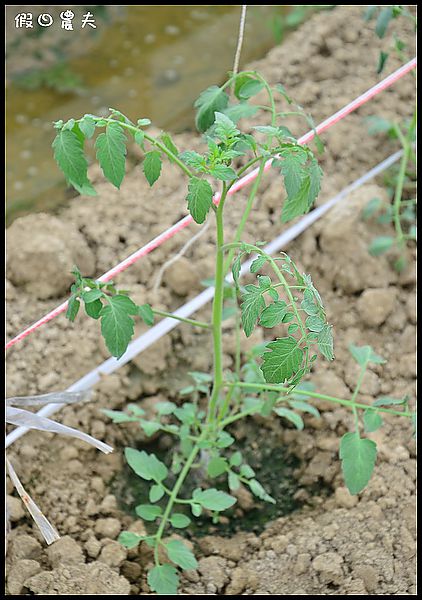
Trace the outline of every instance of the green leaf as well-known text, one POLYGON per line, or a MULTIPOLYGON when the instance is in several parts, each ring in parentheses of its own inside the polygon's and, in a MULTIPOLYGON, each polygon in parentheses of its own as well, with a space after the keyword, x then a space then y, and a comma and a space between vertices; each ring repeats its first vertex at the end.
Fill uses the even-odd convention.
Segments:
POLYGON ((95 145, 97 158, 103 171, 105 177, 114 185, 119 189, 125 174, 126 144, 126 137, 123 128, 117 123, 109 123, 106 128, 106 131, 98 136, 95 145))
POLYGON ((151 187, 158 179, 160 175, 162 166, 161 155, 159 151, 154 150, 146 153, 144 158, 143 165, 143 169, 146 179, 151 187))
POLYGON ((310 414, 317 418, 320 418, 320 414, 317 408, 301 400, 291 400, 290 402, 289 400, 289 404, 294 409, 309 413, 310 414))
POLYGON ((352 344, 348 347, 353 357, 359 365, 363 367, 371 362, 377 364, 383 364, 387 361, 380 356, 374 353, 373 349, 369 345, 363 346, 356 346, 352 344))
POLYGON ((240 480, 238 476, 232 471, 230 471, 228 475, 228 485, 230 490, 233 491, 239 489, 240 485, 240 480))
POLYGON ((162 565, 156 566, 148 572, 148 584, 153 592, 154 591, 160 595, 177 595, 177 590, 179 583, 176 568, 169 564, 164 564, 162 565))
POLYGON ((397 399, 389 397, 381 397, 376 400, 373 402, 373 406, 387 406, 400 405, 404 405, 408 402, 408 397, 406 395, 405 397, 401 399, 397 399))
POLYGON ((377 10, 377 5, 369 5, 366 10, 363 16, 364 21, 368 21, 370 20, 374 17, 375 13, 377 10))
POLYGON ((265 256, 258 256, 251 264, 250 268, 250 272, 253 273, 257 273, 265 264, 268 260, 269 259, 265 256))
POLYGON ((154 454, 148 454, 144 451, 140 451, 130 448, 125 448, 125 456, 129 465, 136 474, 147 481, 153 480, 158 483, 164 480, 168 474, 168 470, 164 463, 158 460, 154 454))
POLYGON ((210 185, 206 180, 195 177, 189 179, 187 200, 188 204, 188 209, 196 223, 201 224, 204 222, 211 207, 213 195, 212 189, 210 185))
POLYGON ((242 456, 241 452, 237 451, 238 452, 233 453, 229 460, 230 466, 240 466, 240 465, 242 461, 242 456))
POLYGON ((144 146, 145 134, 143 131, 139 130, 134 133, 134 139, 137 145, 143 150, 145 149, 144 146))
POLYGON ((271 351, 263 354, 263 362, 261 369, 267 383, 283 383, 300 370, 303 358, 303 350, 299 347, 296 339, 290 336, 285 338, 279 338, 274 341, 267 344, 266 348, 271 351))
POLYGON ((282 301, 277 301, 272 303, 266 308, 262 312, 260 318, 260 325, 267 328, 271 328, 284 322, 285 322, 285 318, 289 311, 287 307, 286 302, 282 301))
POLYGON ((377 74, 379 74, 383 71, 387 60, 390 54, 383 51, 381 51, 379 55, 379 57, 377 69, 377 74))
POLYGON ((82 300, 87 304, 91 303, 104 296, 104 293, 99 289, 92 289, 90 290, 82 293, 82 300))
POLYGON ((292 422, 296 427, 297 429, 302 430, 304 427, 304 423, 302 418, 298 414, 291 410, 287 408, 283 407, 276 407, 272 410, 279 416, 285 418, 292 422))
POLYGON ((215 444, 218 448, 226 448, 230 446, 235 442, 235 438, 225 431, 221 431, 218 436, 217 440, 215 444))
POLYGON ((276 500, 273 498, 267 493, 263 487, 256 479, 253 479, 249 481, 249 486, 253 494, 259 498, 260 499, 273 504, 276 504, 276 500))
POLYGON ((76 296, 72 295, 69 299, 68 301, 68 305, 66 313, 66 318, 72 322, 74 321, 78 313, 80 307, 80 303, 76 296))
POLYGON ((142 119, 138 119, 137 124, 138 126, 142 127, 147 126, 151 124, 151 120, 147 118, 140 118, 142 119))
POLYGON ((229 181, 234 180, 237 178, 236 172, 231 167, 219 164, 212 168, 209 172, 213 177, 219 180, 225 181, 229 181))
POLYGON ((107 347, 112 355, 119 359, 124 354, 131 339, 134 333, 134 322, 131 316, 137 314, 137 307, 129 297, 118 294, 107 298, 107 305, 104 305, 100 313, 101 319, 101 331, 107 347))
POLYGON ((202 511, 202 506, 199 504, 192 503, 191 506, 191 510, 193 515, 197 517, 198 517, 201 515, 202 511))
POLYGON ((370 479, 376 462, 377 450, 375 442, 371 440, 360 438, 356 432, 348 432, 341 438, 340 447, 340 458, 342 461, 342 468, 345 482, 349 492, 353 495, 357 494, 365 488, 370 479))
POLYGON ((390 249, 393 245, 395 241, 394 237, 388 236, 379 236, 372 241, 368 249, 369 253, 373 256, 378 256, 384 253, 390 249))
POLYGON ((318 347, 321 353, 326 359, 330 361, 334 359, 333 346, 332 326, 325 323, 323 329, 318 333, 317 344, 318 342, 318 347))
POLYGON ((375 29, 375 33, 379 38, 383 38, 386 32, 391 19, 393 18, 393 11, 391 6, 390 6, 383 9, 380 13, 378 17, 375 29))
POLYGON ((239 279, 241 268, 241 254, 239 254, 234 261, 232 265, 232 273, 234 282, 237 283, 239 279))
POLYGON ((365 410, 363 415, 364 429, 367 433, 373 432, 377 430, 382 426, 383 422, 382 418, 377 411, 375 411, 370 409, 365 410))
POLYGON ((233 497, 226 493, 213 488, 205 490, 195 490, 193 494, 193 500, 204 508, 213 511, 223 511, 233 506, 236 502, 236 498, 233 497))
POLYGON ((192 570, 197 568, 198 564, 196 559, 193 553, 189 549, 182 541, 178 540, 173 540, 168 543, 165 546, 169 559, 184 570, 192 570))
POLYGON ((281 169, 284 176, 284 182, 288 196, 283 207, 282 216, 282 221, 286 222, 297 216, 304 214, 310 209, 319 193, 322 175, 322 171, 320 168, 316 159, 312 157, 309 166, 305 167, 303 160, 307 158, 307 154, 294 154, 290 156, 284 152, 284 159, 282 163, 281 169))
POLYGON ((93 117, 91 115, 85 114, 83 118, 81 119, 79 123, 79 127, 85 138, 90 139, 93 135, 95 131, 95 121, 93 117))
POLYGON ((83 186, 88 183, 87 174, 87 161, 83 149, 83 144, 80 138, 73 131, 65 130, 61 130, 57 135, 53 142, 52 146, 54 151, 54 157, 58 165, 64 174, 68 182, 73 185, 83 186))
POLYGON ((235 125, 231 119, 224 114, 220 112, 215 112, 215 126, 214 133, 221 141, 226 142, 235 138, 240 134, 240 132, 235 125))
POLYGON ((241 310, 242 318, 242 325, 246 336, 249 337, 252 332, 261 313, 265 307, 265 302, 262 295, 263 291, 260 287, 252 285, 248 285, 243 289, 245 290, 242 296, 241 310))
POLYGON ((362 212, 362 217, 365 221, 366 220, 370 218, 381 208, 383 203, 381 199, 378 197, 374 197, 369 201, 363 209, 362 212))
POLYGON ((164 496, 165 492, 164 488, 160 485, 158 484, 154 484, 150 489, 149 494, 149 498, 150 502, 154 503, 158 501, 164 496))
POLYGON ((325 324, 323 320, 319 317, 315 315, 311 315, 306 319, 305 324, 308 329, 313 332, 320 333, 324 328, 325 324))
POLYGON ((254 471, 249 465, 245 464, 242 464, 240 468, 240 475, 246 478, 251 478, 255 476, 255 472, 254 471))
MULTIPOLYGON (((166 132, 163 132, 160 136, 160 138, 165 147, 172 153, 177 157, 179 154, 179 152, 170 134, 166 132)), ((171 160, 172 160, 170 156, 169 158, 171 160)))
POLYGON ((140 505, 135 508, 135 511, 138 516, 147 521, 155 521, 162 513, 161 507, 147 504, 143 505, 140 505))
POLYGON ((258 107, 254 106, 244 103, 238 103, 240 104, 235 104, 228 107, 223 111, 225 115, 229 117, 236 125, 241 118, 249 118, 255 115, 258 111, 258 107))
POLYGON ((124 412, 120 411, 116 411, 104 409, 102 409, 102 413, 109 417, 114 423, 119 423, 134 422, 138 421, 138 418, 134 416, 131 416, 124 412))
POLYGON ((154 314, 152 309, 150 305, 148 304, 144 304, 139 306, 138 307, 138 313, 141 318, 148 326, 152 326, 154 323, 154 314))
POLYGON ((213 457, 209 462, 207 468, 207 472, 210 477, 213 478, 217 477, 223 473, 227 471, 228 465, 227 460, 221 457, 213 457))
POLYGON ((163 402, 158 402, 155 406, 156 410, 159 415, 168 415, 173 414, 176 409, 177 409, 177 405, 172 402, 168 401, 161 401, 163 402))
POLYGON ((197 112, 195 121, 197 129, 202 133, 211 127, 215 120, 215 112, 224 110, 228 104, 229 97, 220 87, 213 85, 202 92, 197 100, 195 101, 194 106, 198 109, 197 112))
POLYGON ((252 97, 258 93, 264 88, 264 84, 260 81, 251 78, 240 86, 240 88, 236 94, 239 99, 248 99, 252 97))
POLYGON ((183 528, 188 527, 191 522, 190 518, 183 514, 179 513, 174 513, 169 519, 173 527, 178 528, 183 528))
POLYGON ((140 425, 143 430, 148 437, 152 436, 155 433, 161 429, 161 424, 153 421, 149 421, 141 420, 140 425))
POLYGON ((144 536, 139 535, 135 533, 127 531, 124 531, 119 534, 118 539, 119 543, 121 543, 125 548, 132 549, 138 546, 138 545, 144 538, 144 536))

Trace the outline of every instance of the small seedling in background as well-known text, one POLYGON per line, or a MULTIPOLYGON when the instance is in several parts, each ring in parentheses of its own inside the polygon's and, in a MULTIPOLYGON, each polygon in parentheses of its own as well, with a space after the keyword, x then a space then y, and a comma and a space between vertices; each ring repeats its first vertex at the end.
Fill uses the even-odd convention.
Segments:
MULTIPOLYGON (((369 246, 369 253, 376 257, 389 251, 394 251, 397 257, 394 263, 395 268, 399 273, 407 267, 407 247, 409 243, 413 244, 416 240, 416 156, 414 150, 416 139, 417 114, 415 109, 411 120, 401 124, 395 123, 378 116, 367 117, 368 133, 372 135, 385 134, 391 139, 398 139, 402 145, 403 155, 398 169, 394 168, 390 170, 391 175, 386 181, 387 188, 392 201, 387 204, 376 198, 372 199, 364 209, 362 215, 365 220, 376 216, 379 223, 394 225, 395 235, 383 235, 374 239, 369 246)), ((401 6, 369 6, 364 15, 364 20, 369 21, 377 15, 375 32, 380 39, 384 38, 390 23, 400 17, 410 19, 416 25, 416 19, 408 10, 401 6)), ((405 60, 405 45, 394 32, 394 42, 392 48, 401 60, 405 60)), ((381 50, 377 72, 381 73, 390 54, 381 50)))
MULTIPOLYGON (((180 540, 167 540, 169 526, 178 530, 189 527, 192 518, 208 513, 216 523, 221 513, 236 504, 236 497, 230 493, 245 485, 260 500, 275 503, 240 452, 231 447, 236 443, 229 426, 254 413, 269 418, 281 418, 283 423, 301 430, 304 426, 303 414, 319 417, 319 412, 310 400, 324 399, 350 407, 355 417, 355 429, 341 440, 340 452, 346 484, 352 493, 358 493, 366 486, 375 465, 376 443, 360 436, 358 412, 365 409, 364 423, 367 431, 379 424, 379 413, 386 412, 411 417, 410 411, 362 404, 355 401, 368 363, 382 360, 368 346, 351 351, 363 368, 351 400, 339 399, 311 391, 303 382, 317 359, 334 360, 332 327, 327 321, 323 301, 309 274, 301 273, 292 258, 283 253, 273 257, 262 249, 263 243, 249 244, 241 241, 245 226, 254 205, 268 159, 284 184, 286 198, 281 211, 281 222, 287 222, 309 211, 319 194, 322 172, 311 149, 300 145, 290 130, 280 123, 281 118, 293 114, 313 124, 300 108, 279 112, 276 107, 276 96, 291 106, 293 102, 282 85, 271 87, 258 72, 248 71, 232 75, 222 86, 212 86, 203 92, 195 103, 197 128, 204 136, 206 152, 180 151, 168 133, 155 138, 147 132, 148 119, 139 119, 136 124, 116 109, 111 109, 108 117, 89 115, 56 124, 57 136, 53 143, 55 158, 70 184, 82 193, 96 194, 88 179, 84 143, 100 129, 105 129, 96 139, 97 158, 106 178, 119 189, 124 177, 127 135, 144 151, 142 170, 150 186, 155 185, 160 176, 164 157, 179 167, 188 180, 186 200, 189 212, 196 224, 202 224, 212 215, 216 221, 215 270, 211 284, 215 290, 210 322, 181 319, 185 323, 208 330, 213 340, 213 373, 191 372, 192 384, 182 390, 183 404, 164 402, 157 405, 155 417, 147 418, 142 408, 132 404, 124 411, 104 411, 115 423, 137 422, 148 437, 160 431, 175 436, 178 443, 171 466, 167 466, 153 454, 130 448, 125 449, 126 460, 135 473, 149 484, 149 503, 138 506, 135 512, 144 520, 156 523, 156 532, 144 536, 126 531, 120 534, 120 542, 129 549, 145 542, 153 551, 155 564, 147 576, 150 589, 160 594, 176 594, 179 582, 178 569, 191 570, 198 566, 194 553, 180 540), (237 180, 252 167, 258 167, 258 172, 233 239, 225 240, 224 209, 230 198, 228 192, 237 180), (285 334, 257 348, 245 365, 241 365, 241 329, 248 338, 258 325, 269 330, 276 326, 284 326, 285 334), (236 353, 233 370, 223 369, 223 347, 222 324, 227 308, 235 312, 236 353), (255 115, 259 110, 269 117, 268 124, 253 127, 253 134, 242 132, 238 121, 255 115), (241 261, 251 254, 254 258, 249 271, 257 278, 254 284, 240 285, 241 261), (187 484, 188 474, 195 470, 207 474, 211 487, 199 476, 197 488, 187 484), (218 205, 214 203, 210 177, 222 187, 218 205), (267 104, 255 105, 250 100, 263 90, 267 94, 267 104), (170 563, 161 559, 161 551, 165 552, 170 563), (228 488, 218 490, 226 482, 228 488)), ((174 316, 146 305, 139 306, 112 284, 104 284, 85 277, 76 269, 67 318, 73 321, 83 301, 87 315, 101 321, 101 330, 110 353, 119 358, 123 355, 134 332, 134 319, 138 317, 151 326, 156 316, 174 316)))

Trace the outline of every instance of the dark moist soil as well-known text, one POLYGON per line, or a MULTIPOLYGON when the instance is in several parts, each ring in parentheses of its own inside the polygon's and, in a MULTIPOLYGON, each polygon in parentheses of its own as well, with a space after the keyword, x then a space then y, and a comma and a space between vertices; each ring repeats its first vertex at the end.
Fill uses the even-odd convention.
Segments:
MULTIPOLYGON (((292 472, 298 487, 292 498, 302 506, 286 516, 269 518, 262 532, 240 531, 227 537, 228 529, 192 539, 199 562, 198 570, 182 575, 181 594, 415 595, 415 443, 409 421, 385 416, 382 429, 367 436, 378 443, 378 460, 367 490, 353 497, 345 490, 338 457, 338 439, 354 425, 348 409, 319 402, 322 419, 305 416, 305 430, 298 432, 281 421, 249 421, 256 427, 261 455, 265 459, 264 441, 272 435, 271 470, 281 479, 284 464, 293 457, 292 472)), ((120 508, 112 484, 123 470, 122 450, 126 446, 150 448, 137 424, 112 425, 100 409, 123 409, 128 402, 138 402, 148 413, 156 402, 176 399, 178 390, 188 384, 187 371, 210 371, 212 354, 208 337, 183 324, 117 372, 100 380, 91 403, 65 409, 56 416, 65 424, 80 428, 114 446, 115 451, 106 457, 79 441, 30 431, 10 448, 9 457, 27 490, 63 537, 48 549, 7 481, 12 528, 8 537, 7 594, 148 594, 146 572, 153 561, 148 547, 126 551, 116 540, 121 530, 145 531, 143 523, 120 508)), ((407 393, 415 404, 415 252, 410 248, 408 268, 400 276, 392 269, 392 256, 371 257, 366 248, 375 235, 387 235, 388 227, 361 220, 360 211, 373 196, 387 197, 382 178, 362 187, 285 248, 304 272, 310 272, 327 308, 328 321, 334 325, 336 361, 316 363, 310 378, 319 392, 350 399, 358 370, 347 348, 351 344, 369 344, 389 362, 369 368, 362 387, 360 401, 370 403, 382 394, 400 398, 407 393)), ((85 274, 97 277, 185 214, 185 180, 171 165, 166 165, 158 184, 151 191, 136 166, 139 160, 133 149, 128 161, 128 175, 119 193, 104 181, 96 165, 89 170, 100 197, 77 199, 57 217, 34 215, 16 220, 7 232, 7 337, 11 337, 65 299, 71 279, 66 275, 76 263, 85 274)), ((281 81, 293 97, 319 122, 377 82, 376 68, 380 46, 371 24, 362 22, 362 6, 338 6, 332 12, 316 15, 263 60, 248 66, 259 70, 271 84, 281 81)), ((82 316, 74 326, 61 316, 8 351, 7 382, 8 397, 63 390, 108 357, 95 323, 82 316)), ((322 136, 327 148, 320 161, 325 174, 318 204, 324 202, 398 148, 397 140, 368 135, 364 117, 374 115, 397 120, 411 117, 415 94, 414 80, 410 74, 322 136)), ((117 278, 118 287, 131 290, 135 301, 171 311, 202 290, 200 281, 213 274, 213 226, 164 276, 162 289, 154 294, 151 289, 161 264, 181 248, 197 229, 194 223, 117 278)), ((282 230, 279 217, 284 195, 276 171, 266 174, 244 241, 273 240, 282 230)), ((238 223, 248 190, 244 190, 227 205, 228 240, 238 223)), ((225 369, 233 364, 235 341, 229 320, 224 330, 225 369)), ((408 45, 409 53, 414 51, 414 33, 410 25, 396 21, 394 30, 408 45)), ((174 136, 180 149, 201 149, 201 138, 188 134, 174 136)), ((241 345, 245 353, 265 338, 259 329, 241 345)), ((387 65, 389 73, 400 65, 392 54, 387 65)), ((304 131, 303 123, 289 125, 298 135, 304 131)), ((198 312, 197 319, 207 319, 209 306, 198 312)), ((238 502, 247 519, 246 496, 238 502)), ((244 440, 254 455, 249 430, 244 440)), ((281 328, 270 335, 285 335, 281 328)))

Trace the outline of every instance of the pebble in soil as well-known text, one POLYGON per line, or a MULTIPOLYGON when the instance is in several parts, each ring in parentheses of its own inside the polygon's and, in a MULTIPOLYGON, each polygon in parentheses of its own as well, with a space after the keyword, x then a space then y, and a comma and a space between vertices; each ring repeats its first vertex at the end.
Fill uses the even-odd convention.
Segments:
MULTIPOLYGON (((328 496, 333 492, 329 485, 320 483, 304 487, 294 475, 301 470, 301 461, 281 440, 280 432, 269 430, 265 432, 265 445, 262 444, 262 431, 251 423, 245 423, 243 427, 243 436, 229 449, 233 452, 240 449, 244 461, 254 469, 256 478, 264 488, 275 500, 275 504, 261 501, 244 488, 238 496, 238 501, 233 508, 224 512, 219 523, 213 523, 212 518, 207 516, 192 518, 189 508, 182 505, 177 506, 176 512, 184 513, 193 519, 187 536, 202 536, 214 533, 223 536, 229 536, 239 531, 251 531, 257 534, 264 530, 267 524, 271 521, 301 508, 314 496, 328 496)), ((150 484, 135 475, 127 464, 112 482, 112 492, 117 498, 121 509, 136 518, 135 507, 149 502, 148 493, 150 484)), ((197 477, 202 469, 198 469, 189 475, 179 497, 189 498, 192 490, 203 483, 210 484, 203 487, 215 487, 230 493, 224 476, 214 479, 203 477, 201 482, 197 477)), ((164 451, 159 440, 147 447, 143 446, 137 449, 155 453, 159 459, 169 465, 176 447, 172 446, 164 451)), ((175 476, 169 472, 167 484, 170 488, 174 482, 175 476)), ((145 526, 150 533, 155 532, 155 525, 145 522, 145 526)), ((157 502, 164 508, 166 503, 157 502)))

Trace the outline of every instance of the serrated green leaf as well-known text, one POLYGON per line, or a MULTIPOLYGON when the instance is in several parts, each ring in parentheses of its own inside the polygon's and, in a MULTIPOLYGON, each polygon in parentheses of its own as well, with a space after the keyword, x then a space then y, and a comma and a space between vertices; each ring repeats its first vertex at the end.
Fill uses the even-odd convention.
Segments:
POLYGON ((264 256, 259 256, 251 263, 250 270, 251 273, 255 273, 259 271, 266 263, 268 260, 268 258, 264 256))
POLYGON ((350 351, 353 357, 360 366, 364 366, 371 362, 377 364, 383 364, 387 361, 380 356, 375 353, 374 352, 371 346, 356 346, 352 343, 349 347, 349 351, 350 351))
POLYGON ((263 353, 263 363, 261 367, 265 379, 267 383, 283 383, 297 373, 301 366, 303 358, 303 350, 299 347, 296 339, 290 336, 285 338, 279 338, 274 341, 267 344, 266 348, 271 351, 263 353))
POLYGON ((123 531, 118 535, 118 540, 122 545, 128 549, 132 549, 138 546, 138 545, 144 538, 144 536, 139 535, 135 533, 127 531, 123 531))
POLYGON ((179 157, 185 164, 194 168, 195 170, 204 171, 206 170, 206 162, 204 156, 201 155, 194 151, 186 151, 181 153, 179 157))
POLYGON ((216 444, 217 448, 226 448, 230 446, 235 442, 235 438, 225 431, 221 431, 217 439, 216 444))
POLYGON ((369 253, 373 256, 378 256, 384 253, 390 249, 393 245, 395 241, 395 238, 388 236, 379 236, 373 240, 370 244, 368 249, 369 253))
POLYGON ((198 109, 197 112, 195 121, 197 129, 202 133, 204 132, 212 126, 215 120, 215 112, 223 110, 227 107, 229 98, 228 96, 220 87, 213 85, 202 92, 197 100, 195 101, 194 106, 198 109))
POLYGON ((305 324, 308 330, 313 332, 318 333, 324 329, 324 325, 325 325, 324 321, 319 317, 316 315, 311 315, 306 319, 305 324))
POLYGON ((206 180, 195 177, 189 179, 187 200, 188 204, 188 209, 196 223, 201 224, 204 222, 211 207, 212 203, 213 194, 211 186, 206 180))
POLYGON ((278 416, 285 418, 292 422, 296 427, 297 429, 302 430, 304 427, 304 423, 302 418, 298 414, 291 410, 287 408, 283 407, 274 407, 273 410, 278 416))
POLYGON ((162 565, 156 566, 148 572, 148 584, 153 592, 154 591, 160 595, 177 595, 177 590, 179 583, 179 579, 175 567, 169 564, 164 564, 162 565))
POLYGON ((204 508, 213 511, 223 511, 233 506, 236 502, 236 498, 233 497, 226 493, 213 488, 205 490, 195 490, 193 494, 193 500, 204 508))
POLYGON ((289 311, 286 302, 282 301, 277 301, 272 303, 262 311, 260 318, 260 325, 267 328, 271 328, 284 322, 286 315, 289 311))
POLYGON ((306 289, 304 292, 304 296, 303 300, 301 304, 301 308, 305 311, 307 315, 312 316, 317 316, 319 312, 317 305, 315 304, 312 292, 310 290, 306 289))
POLYGON ((286 190, 288 196, 283 207, 282 216, 282 221, 286 222, 297 216, 304 214, 310 209, 319 193, 321 184, 322 172, 316 160, 313 157, 308 165, 303 164, 303 157, 299 155, 295 160, 284 160, 282 164, 282 169, 286 190))
POLYGON ((237 283, 239 279, 241 268, 241 255, 238 255, 233 262, 232 267, 232 273, 234 282, 237 283))
POLYGON ((228 107, 222 112, 227 116, 236 124, 240 119, 245 118, 249 118, 255 115, 258 111, 258 107, 244 103, 238 103, 240 104, 235 104, 228 107))
POLYGON ((130 448, 125 448, 125 456, 129 465, 136 474, 147 481, 153 480, 159 483, 167 477, 168 473, 167 467, 152 454, 148 454, 144 451, 140 451, 130 448))
MULTIPOLYGON (((291 324, 288 328, 287 332, 288 332, 289 335, 291 335, 297 332, 299 328, 299 325, 297 324, 291 324)), ((295 316, 291 313, 289 314, 292 314, 292 318, 295 316)))
POLYGON ((69 183, 81 187, 89 183, 87 177, 87 168, 88 164, 83 149, 83 144, 80 138, 72 131, 62 129, 57 135, 52 144, 54 152, 54 157, 58 165, 64 174, 69 183))
POLYGON ((142 150, 144 150, 145 133, 143 131, 139 130, 134 133, 134 139, 137 145, 139 145, 142 150))
POLYGON ((161 155, 159 151, 153 150, 146 153, 144 158, 143 165, 143 171, 148 182, 151 187, 158 179, 160 175, 162 166, 161 155))
POLYGON ((382 418, 377 411, 375 411, 370 409, 365 410, 363 415, 364 429, 367 433, 373 432, 377 430, 382 426, 383 422, 382 418))
POLYGON ((148 504, 143 504, 145 505, 140 505, 135 508, 135 511, 138 516, 147 521, 155 521, 162 513, 161 507, 148 504))
POLYGON ((265 490, 261 484, 255 479, 253 479, 249 481, 249 486, 253 494, 259 498, 260 499, 273 504, 277 504, 276 503, 275 499, 270 496, 265 490))
POLYGON ((107 347, 112 355, 119 359, 124 354, 131 339, 134 333, 134 322, 131 316, 137 314, 137 308, 131 299, 123 295, 107 296, 107 305, 103 306, 100 313, 101 321, 101 331, 107 347))
POLYGON ((246 336, 249 337, 253 330, 260 315, 265 307, 265 302, 263 296, 263 290, 259 287, 252 285, 246 285, 242 294, 241 312, 242 318, 242 325, 246 336))
POLYGON ((215 113, 214 134, 221 140, 226 143, 227 141, 232 140, 238 136, 240 132, 235 125, 231 119, 223 113, 216 111, 215 113))
POLYGON ((209 462, 207 466, 207 472, 210 477, 213 478, 217 477, 226 471, 228 467, 227 459, 220 457, 213 457, 209 462))
POLYGON ((332 326, 324 323, 324 326, 318 334, 317 342, 319 350, 324 357, 328 360, 333 360, 334 358, 333 347, 333 343, 332 326))
POLYGON ((229 181, 234 180, 237 178, 236 172, 231 167, 219 164, 209 170, 210 175, 219 180, 225 181, 229 181))
POLYGON ((95 145, 96 151, 96 156, 103 171, 104 175, 115 187, 119 188, 123 180, 125 174, 126 146, 126 137, 123 128, 117 123, 112 122, 107 125, 105 133, 101 133, 97 138, 95 145))
POLYGON ((173 540, 168 543, 165 546, 169 559, 184 570, 192 570, 197 568, 198 564, 196 559, 193 553, 189 549, 182 541, 178 540, 173 540))
POLYGON ((66 313, 66 318, 72 322, 74 321, 78 313, 80 307, 80 303, 77 297, 73 295, 69 298, 68 303, 68 305, 66 313))
POLYGON ((184 528, 189 526, 191 522, 191 519, 185 515, 180 513, 174 513, 169 519, 173 527, 178 528, 184 528))
POLYGON ((87 304, 88 304, 104 296, 104 293, 99 289, 91 289, 91 290, 83 292, 82 295, 82 300, 87 304))
POLYGON ((138 307, 138 313, 141 318, 147 326, 152 326, 154 323, 154 314, 152 309, 150 305, 148 304, 144 304, 139 306, 138 307))
POLYGON ((149 499, 151 503, 154 503, 158 501, 164 496, 165 492, 164 488, 161 485, 155 484, 150 488, 149 493, 149 499))
POLYGON ((377 453, 377 448, 374 441, 360 438, 356 432, 348 432, 341 438, 340 447, 340 458, 342 462, 342 467, 344 479, 349 492, 353 495, 357 494, 365 488, 369 481, 375 465, 377 453))

